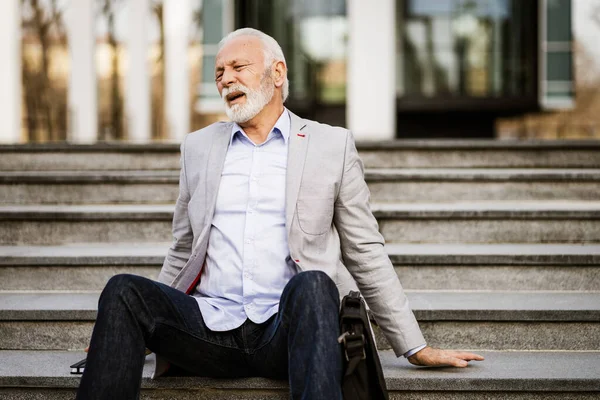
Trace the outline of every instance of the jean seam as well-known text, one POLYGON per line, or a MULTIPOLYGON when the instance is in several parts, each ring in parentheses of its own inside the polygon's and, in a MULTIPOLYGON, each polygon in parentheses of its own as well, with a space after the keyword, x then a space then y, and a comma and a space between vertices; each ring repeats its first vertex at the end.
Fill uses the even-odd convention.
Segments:
MULTIPOLYGON (((237 347, 229 346, 221 344, 199 336, 193 333, 194 328, 190 326, 177 307, 172 304, 171 305, 183 323, 184 329, 164 321, 157 320, 156 318, 153 318, 154 322, 152 333, 156 330, 156 324, 167 326, 189 335, 194 338, 209 344, 219 346, 225 348, 236 350, 241 350, 237 347)), ((164 298, 165 298, 172 303, 172 301, 168 294, 166 293, 160 285, 153 282, 160 291, 164 298)))
POLYGON ((248 354, 252 355, 254 354, 269 344, 270 344, 278 330, 283 321, 283 314, 281 319, 275 328, 273 332, 266 342, 260 346, 256 348, 250 353, 248 354))
POLYGON ((165 298, 169 301, 171 306, 179 318, 183 323, 184 326, 188 329, 193 329, 188 323, 186 319, 181 313, 178 307, 171 303, 173 303, 173 302, 169 296, 163 289, 162 287, 154 282, 153 282, 158 289, 159 289, 163 296, 165 298))
MULTIPOLYGON (((125 305, 130 314, 135 316, 136 314, 132 309, 129 303, 123 293, 126 287, 122 287, 118 294, 121 299, 125 305)), ((134 285, 126 285, 131 289, 139 296, 140 300, 143 304, 146 309, 150 309, 149 308, 144 299, 144 298, 134 285)), ((151 326, 148 330, 148 338, 144 338, 145 340, 151 338, 156 327, 155 324, 155 317, 150 314, 151 318, 151 326)), ((143 337, 143 329, 139 328, 140 323, 138 319, 135 318, 138 328, 141 332, 143 337)))
POLYGON ((172 328, 184 333, 196 339, 209 344, 214 345, 221 347, 241 351, 239 350, 243 350, 238 347, 235 347, 229 346, 209 340, 210 339, 203 338, 189 331, 182 329, 179 327, 171 324, 167 322, 159 321, 155 323, 158 324, 172 328))

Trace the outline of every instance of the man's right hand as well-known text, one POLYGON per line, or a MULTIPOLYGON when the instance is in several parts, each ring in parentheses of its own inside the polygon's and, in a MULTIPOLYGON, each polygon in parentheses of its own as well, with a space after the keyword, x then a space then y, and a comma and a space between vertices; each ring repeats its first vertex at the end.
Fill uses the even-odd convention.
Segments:
POLYGON ((469 361, 483 361, 484 357, 474 353, 457 351, 436 349, 428 346, 408 358, 409 362, 415 365, 422 366, 442 366, 467 367, 469 361))

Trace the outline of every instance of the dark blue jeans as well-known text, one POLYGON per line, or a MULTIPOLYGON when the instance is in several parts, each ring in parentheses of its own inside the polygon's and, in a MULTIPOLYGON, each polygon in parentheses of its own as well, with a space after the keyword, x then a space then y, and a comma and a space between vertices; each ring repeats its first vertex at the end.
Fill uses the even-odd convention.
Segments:
POLYGON ((77 394, 77 399, 138 399, 139 395, 146 348, 166 358, 172 365, 170 372, 179 371, 186 375, 229 378, 257 376, 289 380, 291 399, 341 399, 342 363, 341 345, 336 341, 339 334, 339 300, 337 286, 325 273, 318 271, 300 272, 288 282, 281 296, 278 313, 262 324, 256 324, 249 320, 234 330, 222 332, 207 329, 195 298, 161 283, 139 276, 123 274, 111 278, 100 296, 96 323, 92 335, 86 366, 77 394))

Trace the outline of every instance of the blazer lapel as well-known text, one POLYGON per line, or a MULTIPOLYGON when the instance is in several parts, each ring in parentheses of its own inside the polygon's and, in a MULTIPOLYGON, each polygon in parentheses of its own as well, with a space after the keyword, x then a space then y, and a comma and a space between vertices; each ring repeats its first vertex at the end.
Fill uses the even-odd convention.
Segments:
POLYGON ((290 112, 291 126, 288 148, 288 154, 286 176, 286 225, 288 238, 290 233, 291 225, 296 206, 301 180, 305 162, 309 138, 309 132, 305 130, 306 124, 303 119, 290 112))
POLYGON ((225 123, 222 127, 216 134, 211 146, 209 154, 207 167, 205 170, 205 178, 206 186, 205 191, 207 212, 205 221, 212 221, 216 204, 218 192, 225 160, 231 136, 232 123, 225 123))

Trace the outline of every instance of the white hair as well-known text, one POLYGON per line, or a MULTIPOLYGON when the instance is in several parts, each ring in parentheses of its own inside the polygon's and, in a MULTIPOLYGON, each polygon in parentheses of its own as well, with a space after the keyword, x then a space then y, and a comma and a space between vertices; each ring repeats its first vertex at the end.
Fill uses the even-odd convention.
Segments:
MULTIPOLYGON (((231 40, 238 37, 246 36, 250 36, 259 38, 263 45, 265 69, 269 69, 274 62, 279 61, 283 62, 287 70, 287 66, 283 52, 280 46, 274 38, 257 29, 249 28, 241 28, 230 33, 221 40, 218 44, 218 52, 231 40)), ((282 88, 282 99, 284 103, 289 95, 289 82, 286 74, 282 88)))

